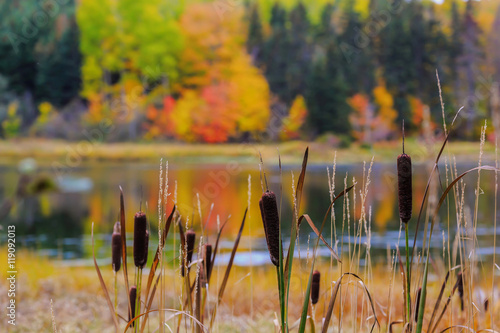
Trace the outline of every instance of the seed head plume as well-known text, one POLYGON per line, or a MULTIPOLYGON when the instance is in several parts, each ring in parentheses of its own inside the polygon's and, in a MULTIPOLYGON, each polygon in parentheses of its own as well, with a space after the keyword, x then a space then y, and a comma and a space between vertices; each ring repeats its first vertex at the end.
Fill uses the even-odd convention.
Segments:
POLYGON ((113 230, 111 243, 112 247, 112 267, 115 272, 119 272, 121 265, 122 247, 121 228, 120 222, 116 222, 113 230))
POLYGON ((279 232, 279 217, 277 205, 276 195, 271 191, 266 191, 262 196, 259 202, 266 238, 268 248, 270 255, 271 260, 274 265, 278 267, 280 255, 279 254, 280 243, 279 232))

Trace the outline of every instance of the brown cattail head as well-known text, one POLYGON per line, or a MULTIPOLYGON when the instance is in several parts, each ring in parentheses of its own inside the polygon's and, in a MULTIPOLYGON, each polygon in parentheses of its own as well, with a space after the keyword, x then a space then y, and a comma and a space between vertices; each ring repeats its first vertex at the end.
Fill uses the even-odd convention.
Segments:
POLYGON ((205 287, 207 283, 208 284, 210 277, 212 266, 212 245, 210 244, 204 244, 202 250, 203 263, 201 273, 201 279, 202 287, 205 287))
MULTIPOLYGON (((137 294, 137 290, 136 286, 132 286, 130 289, 129 294, 130 309, 131 311, 129 313, 129 321, 135 317, 135 306, 137 294)), ((132 326, 134 326, 134 323, 132 323, 132 326)))
POLYGON ((461 311, 465 310, 464 309, 464 291, 463 276, 462 272, 459 272, 457 276, 457 280, 456 285, 457 291, 460 298, 461 306, 461 311))
POLYGON ((278 267, 280 255, 279 254, 280 245, 279 228, 279 217, 277 205, 276 195, 271 191, 266 191, 262 196, 259 204, 261 211, 268 249, 269 251, 271 260, 274 265, 278 267))
POLYGON ((422 288, 420 287, 417 292, 416 298, 415 311, 415 316, 414 318, 415 322, 418 322, 418 315, 419 311, 420 301, 421 296, 422 288))
POLYGON ((122 252, 122 246, 121 229, 120 222, 116 222, 114 226, 114 230, 112 236, 111 242, 112 248, 112 267, 115 272, 119 271, 121 266, 122 252))
POLYGON ((399 210, 400 218, 403 223, 407 223, 411 219, 412 211, 412 169, 411 158, 409 155, 402 153, 404 154, 399 155, 397 159, 398 185, 399 210))
POLYGON ((311 301, 314 306, 318 301, 319 299, 320 283, 320 272, 316 270, 313 273, 312 277, 311 292, 311 301))
POLYGON ((489 300, 487 299, 485 299, 484 304, 484 311, 487 312, 489 307, 489 300))
POLYGON ((147 219, 145 213, 141 212, 136 213, 134 217, 134 240, 133 245, 134 263, 136 267, 143 268, 147 261, 147 253, 149 237, 148 236, 147 223, 147 219))
POLYGON ((186 251, 187 249, 186 258, 186 263, 182 262, 181 271, 181 275, 184 276, 185 274, 185 265, 188 269, 188 273, 189 271, 189 266, 192 260, 193 253, 195 244, 196 234, 193 230, 188 230, 185 235, 186 241, 186 251))

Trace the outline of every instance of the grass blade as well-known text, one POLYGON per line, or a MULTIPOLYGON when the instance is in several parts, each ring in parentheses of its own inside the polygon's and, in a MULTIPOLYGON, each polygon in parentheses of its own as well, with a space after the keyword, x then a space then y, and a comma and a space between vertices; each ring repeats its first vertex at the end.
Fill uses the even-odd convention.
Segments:
MULTIPOLYGON (((240 241, 244 226, 246 217, 248 210, 248 206, 245 211, 241 225, 231 253, 230 259, 227 267, 225 273, 222 283, 220 287, 217 302, 218 306, 221 302, 228 280, 230 273, 234 260, 238 246, 240 241)), ((210 323, 210 332, 216 315, 217 306, 215 306, 212 312, 210 323)))
MULTIPOLYGON (((145 302, 147 305, 149 297, 153 297, 154 293, 150 296, 149 295, 150 289, 159 263, 160 245, 158 245, 153 262, 152 261, 150 272, 148 278, 146 292, 146 297, 145 302)), ((162 240, 165 241, 168 235, 171 223, 176 209, 175 204, 174 206, 167 220, 166 220, 162 235, 162 240)))
MULTIPOLYGON (((123 269, 125 285, 127 292, 130 290, 129 285, 128 277, 127 262, 127 255, 126 234, 125 211, 124 206, 124 202, 123 191, 120 185, 120 222, 121 226, 122 248, 122 257, 123 269)), ((128 314, 131 310, 131 306, 130 302, 129 297, 127 297, 128 301, 128 314)))
POLYGON ((333 313, 334 307, 340 286, 342 281, 344 277, 348 275, 353 277, 357 279, 363 286, 365 292, 370 303, 372 312, 375 320, 371 328, 370 332, 373 332, 376 324, 380 329, 380 325, 376 314, 374 304, 371 295, 362 279, 357 275, 353 273, 346 272, 336 281, 334 289, 332 292, 332 296, 329 303, 328 309, 325 316, 322 331, 322 333, 327 333, 329 324, 333 313))
POLYGON ((117 332, 118 332, 119 326, 118 322, 113 305, 108 292, 104 281, 96 260, 95 253, 94 240, 93 229, 94 223, 92 223, 91 235, 92 245, 92 249, 93 259, 96 271, 102 288, 109 308, 112 315, 114 325, 117 332))

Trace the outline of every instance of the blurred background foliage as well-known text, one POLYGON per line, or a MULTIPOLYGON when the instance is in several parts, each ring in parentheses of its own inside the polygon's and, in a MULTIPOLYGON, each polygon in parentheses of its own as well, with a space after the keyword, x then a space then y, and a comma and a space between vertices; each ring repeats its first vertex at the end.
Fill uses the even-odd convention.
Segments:
POLYGON ((333 135, 346 144, 355 140, 363 144, 392 139, 399 135, 401 119, 407 119, 407 131, 417 135, 440 128, 442 113, 436 81, 436 69, 440 76, 446 115, 448 122, 461 105, 465 106, 457 134, 462 139, 476 138, 483 118, 492 116, 495 129, 500 126, 499 84, 500 78, 500 1, 445 0, 441 3, 422 0, 324 0, 309 2, 292 0, 216 1, 108 0, 49 0, 33 1, 5 0, 0 5, 0 136, 6 139, 29 136, 78 140, 97 130, 99 139, 108 141, 171 140, 190 142, 256 142, 295 139, 313 140, 326 135, 333 135))

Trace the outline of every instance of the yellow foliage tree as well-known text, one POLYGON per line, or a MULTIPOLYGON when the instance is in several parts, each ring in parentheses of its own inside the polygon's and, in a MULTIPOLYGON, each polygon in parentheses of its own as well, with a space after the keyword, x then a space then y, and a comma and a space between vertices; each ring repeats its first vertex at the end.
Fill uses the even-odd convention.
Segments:
POLYGON ((388 91, 383 81, 380 81, 377 87, 374 88, 373 93, 375 103, 378 107, 378 112, 375 118, 375 124, 374 129, 373 136, 375 140, 383 140, 389 138, 395 131, 397 127, 395 121, 398 115, 396 110, 393 108, 394 102, 392 95, 388 91))
POLYGON ((289 115, 283 119, 283 123, 282 130, 280 133, 280 139, 293 139, 299 137, 299 130, 304 123, 307 115, 307 108, 304 97, 299 94, 295 99, 290 109, 289 115))

